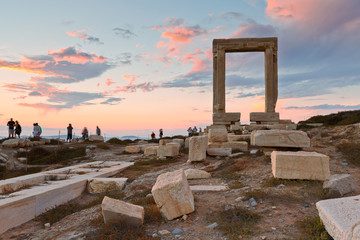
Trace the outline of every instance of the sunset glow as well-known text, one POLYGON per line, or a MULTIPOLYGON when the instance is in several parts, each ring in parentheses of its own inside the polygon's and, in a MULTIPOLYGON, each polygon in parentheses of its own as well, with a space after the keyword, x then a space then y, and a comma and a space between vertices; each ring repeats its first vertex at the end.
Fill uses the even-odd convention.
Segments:
MULTIPOLYGON (((1 123, 0 136, 7 136, 6 122, 11 118, 20 122, 24 130, 24 135, 30 135, 32 124, 37 121, 45 130, 44 135, 56 135, 60 132, 65 133, 66 126, 71 122, 77 132, 86 125, 92 133, 98 124, 106 136, 132 135, 146 137, 153 131, 157 134, 162 127, 165 135, 186 134, 186 129, 190 126, 204 127, 212 123, 212 87, 213 71, 212 40, 218 38, 241 38, 278 37, 278 60, 279 96, 276 109, 280 114, 281 119, 304 120, 310 116, 360 108, 360 54, 357 46, 360 41, 360 0, 306 0, 302 1, 284 0, 232 0, 224 2, 184 1, 172 7, 167 1, 109 1, 105 4, 100 2, 73 1, 70 9, 67 2, 56 1, 49 3, 20 0, 15 2, 9 1, 2 3, 3 12, 0 16, 0 117, 1 123)), ((264 53, 231 53, 226 55, 226 110, 230 112, 241 112, 241 121, 248 124, 250 112, 264 112, 264 53)))

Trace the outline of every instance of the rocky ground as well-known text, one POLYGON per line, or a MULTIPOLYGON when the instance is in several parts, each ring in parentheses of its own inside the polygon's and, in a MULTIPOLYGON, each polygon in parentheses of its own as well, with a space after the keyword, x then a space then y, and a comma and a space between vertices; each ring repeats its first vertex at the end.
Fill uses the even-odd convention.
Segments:
MULTIPOLYGON (((277 180, 272 177, 270 159, 260 148, 257 153, 251 154, 247 153, 235 158, 222 158, 208 157, 206 162, 194 164, 187 163, 187 154, 183 153, 177 158, 167 164, 138 169, 129 169, 113 177, 129 177, 128 183, 123 191, 122 199, 126 201, 136 198, 152 198, 148 194, 155 182, 158 174, 183 168, 205 169, 211 173, 212 178, 206 179, 189 180, 190 185, 228 185, 230 190, 217 192, 200 192, 194 193, 195 203, 195 212, 171 221, 156 221, 151 218, 144 224, 145 237, 128 239, 231 239, 307 239, 307 235, 299 227, 299 222, 306 222, 306 217, 318 216, 315 204, 319 200, 330 197, 322 190, 322 182, 314 181, 293 181, 277 180)), ((49 227, 45 227, 39 220, 34 220, 8 231, 0 236, 0 239, 123 239, 106 237, 98 233, 103 226, 101 219, 100 205, 96 205, 72 214, 53 224, 49 227)), ((306 130, 311 139, 311 147, 305 151, 314 151, 328 155, 330 159, 330 168, 331 174, 351 174, 355 183, 356 188, 354 192, 345 196, 360 195, 360 168, 347 160, 336 148, 341 144, 359 143, 360 135, 360 124, 351 125, 331 128, 322 127, 306 130)), ((103 160, 142 161, 146 159, 140 154, 123 154, 124 145, 108 144, 109 149, 97 148, 88 151, 88 160, 103 160)), ((73 202, 87 202, 96 197, 85 193, 73 202)), ((1 149, 9 156, 13 156, 12 149, 1 149)), ((20 164, 15 159, 15 165, 20 164)))

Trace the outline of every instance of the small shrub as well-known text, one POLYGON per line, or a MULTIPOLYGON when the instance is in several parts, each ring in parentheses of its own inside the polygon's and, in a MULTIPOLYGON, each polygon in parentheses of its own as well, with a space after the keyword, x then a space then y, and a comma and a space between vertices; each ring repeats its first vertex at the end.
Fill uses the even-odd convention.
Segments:
POLYGON ((56 163, 65 162, 74 158, 86 156, 85 147, 81 147, 72 148, 66 147, 62 147, 51 149, 51 150, 40 147, 36 147, 31 149, 26 155, 28 159, 28 164, 52 164, 56 163))
POLYGON ((63 145, 63 142, 58 139, 50 139, 50 145, 63 145))
POLYGON ((303 236, 302 236, 301 240, 332 240, 333 238, 327 233, 323 224, 319 216, 315 216, 317 217, 306 217, 302 220, 301 221, 297 221, 296 224, 303 236))
POLYGON ((235 181, 231 183, 228 185, 230 189, 238 189, 246 186, 241 182, 237 180, 238 181, 235 181))
POLYGON ((110 149, 109 145, 105 143, 98 143, 96 144, 97 148, 101 149, 106 150, 110 149))
POLYGON ((178 160, 174 158, 169 158, 165 160, 159 160, 155 158, 154 158, 150 160, 144 160, 135 162, 134 164, 127 169, 132 170, 142 171, 150 169, 153 167, 161 166, 171 164, 176 162, 178 160))
POLYGON ((342 153, 347 160, 351 163, 357 166, 360 166, 360 143, 345 143, 337 146, 337 150, 342 153))
POLYGON ((252 235, 252 231, 256 231, 256 225, 262 216, 240 207, 235 208, 211 213, 211 215, 208 215, 207 220, 210 222, 218 222, 218 229, 227 235, 228 239, 239 239, 239 235, 244 236, 252 235))
POLYGON ((40 167, 33 167, 25 169, 13 170, 7 170, 6 167, 4 167, 0 166, 0 180, 3 180, 16 177, 22 176, 39 172, 41 172, 42 168, 40 167))
POLYGON ((117 138, 112 138, 107 141, 105 142, 113 144, 127 145, 135 142, 133 141, 128 139, 124 140, 121 140, 117 138))

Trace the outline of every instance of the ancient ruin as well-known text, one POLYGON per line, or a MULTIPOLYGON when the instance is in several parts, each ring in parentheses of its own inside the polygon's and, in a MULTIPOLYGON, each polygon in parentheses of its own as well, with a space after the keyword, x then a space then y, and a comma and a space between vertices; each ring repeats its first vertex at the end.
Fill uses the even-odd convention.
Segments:
POLYGON ((213 124, 229 124, 240 120, 240 113, 227 113, 225 106, 225 58, 225 54, 233 52, 264 52, 265 62, 265 113, 251 113, 251 121, 279 121, 279 114, 275 112, 275 110, 278 94, 277 56, 277 38, 273 38, 247 38, 225 39, 214 39, 213 42, 213 124))

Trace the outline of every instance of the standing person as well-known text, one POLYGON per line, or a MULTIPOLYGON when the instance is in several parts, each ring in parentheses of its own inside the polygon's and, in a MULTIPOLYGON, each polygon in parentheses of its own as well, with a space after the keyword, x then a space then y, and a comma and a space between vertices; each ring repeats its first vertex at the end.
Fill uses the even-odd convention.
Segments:
POLYGON ((160 140, 163 136, 163 129, 161 129, 163 128, 159 129, 159 132, 160 140))
POLYGON ((33 126, 34 126, 33 129, 33 137, 35 138, 39 138, 40 136, 40 129, 37 123, 34 123, 33 126))
POLYGON ((20 135, 22 130, 21 126, 17 120, 15 122, 15 139, 17 134, 18 136, 19 139, 20 137, 20 135))
POLYGON ((82 131, 82 136, 83 140, 87 139, 88 137, 88 131, 86 127, 84 127, 84 129, 82 131))
POLYGON ((8 121, 7 125, 9 128, 9 139, 10 137, 14 138, 14 129, 15 121, 14 123, 13 118, 10 118, 10 121, 8 121))
POLYGON ((40 137, 41 133, 42 135, 42 130, 41 126, 37 123, 36 124, 39 128, 39 132, 38 136, 40 137))
POLYGON ((156 139, 155 138, 155 133, 153 131, 151 135, 152 140, 156 139))
POLYGON ((99 127, 97 125, 96 129, 96 133, 99 137, 101 135, 101 131, 99 127))
POLYGON ((191 138, 193 131, 191 127, 190 126, 187 130, 189 138, 190 136, 191 138))
POLYGON ((69 125, 67 128, 67 141, 71 142, 72 138, 72 132, 73 128, 70 122, 69 125))
POLYGON ((196 135, 197 133, 197 129, 195 125, 193 129, 192 132, 193 130, 193 135, 196 135))

